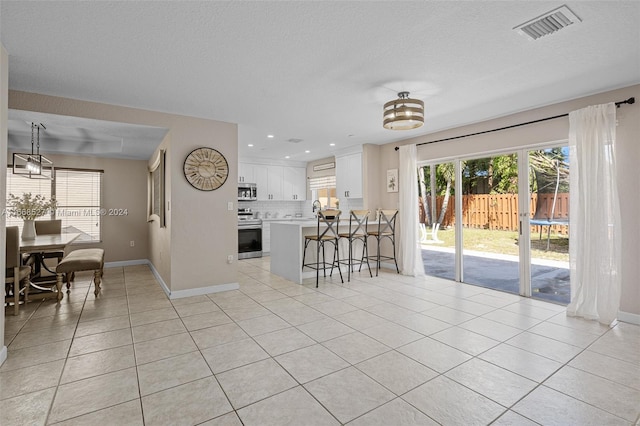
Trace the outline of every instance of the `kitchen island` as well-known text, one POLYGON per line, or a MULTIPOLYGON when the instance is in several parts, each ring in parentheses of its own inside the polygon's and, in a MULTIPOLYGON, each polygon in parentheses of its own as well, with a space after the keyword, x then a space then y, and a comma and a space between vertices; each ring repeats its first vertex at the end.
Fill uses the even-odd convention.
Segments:
MULTIPOLYGON (((307 221, 280 221, 271 223, 271 259, 270 268, 272 273, 292 281, 301 285, 303 277, 302 266, 302 261, 304 245, 304 235, 317 233, 317 221, 313 220, 307 221)), ((308 276, 315 275, 315 271, 305 272, 308 276)), ((315 251, 313 258, 315 261, 315 251)))
MULTIPOLYGON (((303 278, 315 277, 316 271, 312 269, 302 270, 302 263, 304 247, 304 236, 316 234, 318 229, 317 220, 307 220, 303 221, 284 221, 271 223, 271 240, 270 267, 272 273, 302 285, 303 278)), ((346 238, 340 240, 339 249, 340 259, 348 259, 348 243, 346 238)), ((312 263, 316 261, 315 243, 311 243, 307 250, 305 262, 312 263)), ((354 257, 360 258, 362 251, 362 244, 357 242, 353 250, 354 257)), ((326 250, 327 261, 330 262, 333 256, 332 244, 328 244, 326 250)), ((370 239, 369 256, 375 255, 375 239, 370 239)), ((341 221, 339 232, 348 232, 348 222, 341 221)), ((343 274, 347 272, 346 265, 342 265, 343 274)), ((369 224, 369 229, 374 229, 373 225, 369 224)))

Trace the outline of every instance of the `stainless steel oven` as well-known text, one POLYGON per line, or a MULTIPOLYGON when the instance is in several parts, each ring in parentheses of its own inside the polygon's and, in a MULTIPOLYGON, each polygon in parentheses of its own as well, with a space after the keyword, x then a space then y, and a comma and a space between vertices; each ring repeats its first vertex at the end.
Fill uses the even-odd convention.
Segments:
POLYGON ((250 209, 241 209, 238 213, 238 259, 255 258, 262 257, 262 220, 260 219, 253 218, 253 214, 250 209))

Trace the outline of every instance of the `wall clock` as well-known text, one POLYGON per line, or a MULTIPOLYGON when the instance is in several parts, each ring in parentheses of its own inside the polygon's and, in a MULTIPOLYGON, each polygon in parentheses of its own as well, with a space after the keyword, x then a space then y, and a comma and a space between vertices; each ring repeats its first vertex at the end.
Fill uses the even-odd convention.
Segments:
POLYGON ((187 180, 194 188, 204 191, 210 191, 220 188, 225 182, 229 173, 229 167, 226 159, 221 153, 214 149, 206 147, 202 147, 194 150, 186 157, 184 164, 184 174, 187 180))

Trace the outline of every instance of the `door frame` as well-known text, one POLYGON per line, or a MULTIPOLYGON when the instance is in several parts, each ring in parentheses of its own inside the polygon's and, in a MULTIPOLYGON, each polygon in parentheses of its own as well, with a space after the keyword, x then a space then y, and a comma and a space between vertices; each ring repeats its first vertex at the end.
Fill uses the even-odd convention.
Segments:
POLYGON ((526 297, 532 297, 531 274, 531 233, 530 220, 531 214, 529 201, 531 197, 529 182, 529 166, 528 151, 546 149, 568 145, 568 138, 563 140, 532 144, 496 150, 489 150, 462 156, 446 157, 418 162, 418 167, 434 165, 453 162, 455 170, 455 193, 454 197, 455 209, 455 281, 463 283, 464 277, 463 259, 462 192, 462 161, 508 154, 517 154, 518 160, 518 194, 527 195, 518 197, 519 241, 519 295, 526 297), (526 179, 520 178, 525 175, 526 179))

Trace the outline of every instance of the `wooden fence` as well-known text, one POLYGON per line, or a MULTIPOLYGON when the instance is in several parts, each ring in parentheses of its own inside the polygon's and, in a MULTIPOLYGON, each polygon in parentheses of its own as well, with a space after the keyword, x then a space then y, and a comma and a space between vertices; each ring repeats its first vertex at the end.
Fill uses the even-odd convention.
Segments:
MULTIPOLYGON (((471 228, 518 231, 518 194, 471 194, 463 196, 463 226, 471 228)), ((550 218, 554 193, 544 193, 542 194, 532 194, 530 202, 530 211, 535 213, 537 204, 540 211, 536 218, 550 218), (538 196, 542 198, 538 201, 538 196)), ((554 215, 554 219, 569 219, 569 193, 559 193, 557 197, 554 215)), ((442 227, 455 226, 455 204, 454 197, 450 196, 442 227)), ((553 233, 568 235, 568 226, 555 225, 551 227, 553 233)), ((444 196, 438 196, 436 200, 436 214, 438 216, 444 200, 444 196)), ((421 211, 420 219, 424 222, 424 215, 421 211)), ((532 226, 532 232, 536 232, 537 226, 532 226)))

